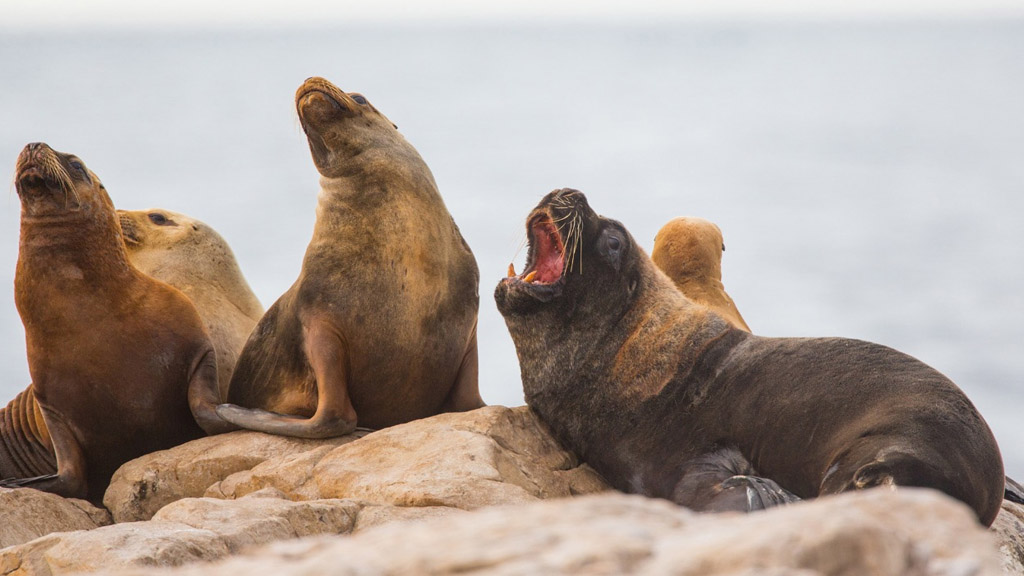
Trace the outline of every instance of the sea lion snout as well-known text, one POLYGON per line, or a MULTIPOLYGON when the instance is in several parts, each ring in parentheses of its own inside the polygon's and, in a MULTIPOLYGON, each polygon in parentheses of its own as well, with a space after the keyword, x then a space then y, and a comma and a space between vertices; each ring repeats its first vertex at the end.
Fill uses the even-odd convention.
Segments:
POLYGON ((74 176, 91 184, 93 180, 82 162, 75 157, 59 153, 44 143, 36 142, 25 146, 18 157, 16 165, 15 186, 26 212, 31 215, 38 215, 55 208, 59 210, 73 210, 79 208, 79 197, 75 191, 74 176))

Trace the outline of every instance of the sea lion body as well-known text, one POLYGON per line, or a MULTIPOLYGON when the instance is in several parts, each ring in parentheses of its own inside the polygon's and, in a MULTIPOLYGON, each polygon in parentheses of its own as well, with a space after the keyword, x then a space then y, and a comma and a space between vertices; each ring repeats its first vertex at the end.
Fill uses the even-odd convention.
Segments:
MULTIPOLYGON (((28 483, 31 487, 99 502, 113 472, 124 462, 149 452, 173 446, 204 435, 189 407, 212 399, 204 395, 216 386, 216 362, 212 346, 195 308, 181 292, 136 270, 128 261, 114 208, 98 178, 77 157, 56 152, 44 144, 29 144, 19 157, 16 184, 22 202, 21 239, 15 282, 15 301, 25 326, 29 370, 33 381, 19 410, 8 406, 4 416, 21 414, 24 422, 39 427, 39 420, 26 417, 39 414, 54 452, 57 474, 28 483)), ((1 477, 13 476, 6 470, 0 470, 1 477)), ((4 441, 19 437, 4 433, 4 441)))
POLYGON ((483 405, 477 387, 476 319, 478 300, 478 273, 475 260, 444 204, 427 165, 390 122, 359 94, 347 94, 321 78, 310 78, 297 90, 296 105, 321 181, 315 228, 297 281, 267 311, 245 345, 231 382, 227 404, 216 410, 226 420, 241 427, 290 436, 323 437, 347 434, 359 426, 380 428, 447 411, 469 410, 483 405))
POLYGON ((161 209, 135 211, 117 210, 129 259, 139 271, 181 290, 195 306, 211 338, 217 357, 220 400, 226 400, 228 386, 238 357, 250 333, 263 314, 264 309, 245 279, 230 247, 224 239, 209 225, 183 214, 161 209))
POLYGON ((666 498, 702 510, 748 509, 772 504, 763 497, 753 506, 753 484, 765 479, 768 493, 788 502, 787 492, 805 498, 880 485, 935 487, 973 507, 983 525, 991 524, 1000 507, 1004 483, 1002 461, 992 432, 962 391, 936 370, 905 354, 877 344, 842 338, 765 338, 740 331, 715 312, 689 301, 642 251, 620 223, 595 215, 578 191, 560 190, 546 196, 527 221, 532 244, 526 271, 500 282, 494 294, 518 350, 527 402, 553 430, 556 436, 621 490, 666 498), (588 267, 578 271, 564 264, 567 254, 579 249, 588 267), (528 281, 524 280, 536 269, 547 270, 528 281), (752 499, 736 498, 733 486, 752 499))
POLYGON ((722 284, 721 261, 725 246, 721 231, 717 225, 705 219, 693 217, 678 217, 665 224, 656 235, 651 259, 675 284, 687 297, 696 303, 712 309, 734 326, 747 332, 751 331, 722 284))

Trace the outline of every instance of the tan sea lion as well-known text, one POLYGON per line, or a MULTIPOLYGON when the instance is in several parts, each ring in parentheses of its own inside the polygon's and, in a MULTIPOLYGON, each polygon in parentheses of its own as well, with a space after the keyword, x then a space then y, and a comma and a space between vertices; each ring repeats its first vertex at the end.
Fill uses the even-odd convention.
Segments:
POLYGON ((745 331, 751 332, 732 299, 726 292, 722 283, 721 262, 725 246, 720 228, 712 222, 701 218, 689 217, 678 217, 665 224, 657 233, 651 259, 676 285, 678 289, 694 302, 716 311, 734 326, 745 331))
POLYGON ((517 348, 527 404, 551 427, 556 436, 618 489, 664 498, 701 510, 747 510, 786 501, 876 486, 918 486, 939 490, 970 505, 983 525, 990 525, 999 510, 1004 490, 1003 466, 997 444, 985 421, 959 388, 936 370, 905 354, 877 344, 842 338, 766 338, 731 327, 722 317, 690 301, 661 273, 620 223, 594 214, 582 193, 565 188, 548 194, 526 220, 530 245, 524 274, 501 280, 494 294, 517 348))
MULTIPOLYGON (((37 478, 16 478, 1 485, 25 485, 67 496, 100 502, 113 472, 124 462, 155 450, 168 448, 204 435, 189 407, 214 402, 217 372, 214 349, 194 306, 181 292, 136 270, 128 261, 115 210, 99 178, 75 156, 54 151, 44 143, 28 144, 18 157, 15 183, 22 204, 20 248, 15 279, 15 301, 25 327, 29 370, 33 384, 4 410, 3 439, 7 453, 0 457, 0 478, 36 474, 37 478), (43 452, 52 447, 54 471, 43 452)), ((219 423, 214 413, 196 413, 200 421, 219 423)))
POLYGON ((263 307, 245 279, 231 249, 225 240, 209 225, 183 214, 161 209, 133 211, 117 210, 129 259, 139 271, 181 290, 194 304, 210 335, 217 355, 218 379, 222 400, 226 400, 228 386, 238 357, 251 331, 263 314, 263 307))
POLYGON ((448 411, 463 411, 483 406, 477 387, 476 325, 478 301, 478 272, 474 257, 445 206, 426 163, 390 122, 360 94, 343 92, 322 78, 310 78, 297 90, 295 103, 321 182, 315 228, 297 281, 264 315, 243 349, 230 385, 229 403, 216 409, 224 419, 244 428, 285 435, 316 438, 348 434, 357 426, 380 428, 448 411))

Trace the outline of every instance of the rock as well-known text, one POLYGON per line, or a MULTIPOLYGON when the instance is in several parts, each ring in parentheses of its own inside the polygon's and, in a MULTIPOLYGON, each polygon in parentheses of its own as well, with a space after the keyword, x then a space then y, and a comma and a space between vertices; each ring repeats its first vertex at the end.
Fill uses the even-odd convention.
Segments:
POLYGON ((402 507, 448 507, 471 509, 486 505, 531 502, 539 499, 600 491, 608 488, 597 474, 559 446, 527 407, 509 408, 495 406, 464 413, 444 414, 388 428, 361 437, 350 436, 324 441, 289 439, 252 432, 238 432, 205 438, 130 461, 116 472, 103 501, 118 522, 149 519, 166 504, 188 497, 238 498, 270 487, 292 500, 352 499, 402 507))
POLYGON ((174 448, 151 453, 126 463, 116 471, 104 496, 104 504, 111 512, 116 522, 148 520, 163 506, 182 498, 203 496, 209 486, 236 472, 249 469, 271 458, 278 458, 319 448, 337 446, 357 439, 361 434, 325 440, 306 440, 269 435, 256 432, 241 431, 195 440, 174 448))
POLYGON ((349 444, 266 461, 250 470, 232 475, 208 491, 207 495, 228 498, 236 498, 268 486, 281 490, 291 499, 349 498, 404 507, 441 506, 468 510, 490 505, 524 503, 543 499, 595 492, 608 489, 600 477, 557 443, 529 409, 494 406, 465 413, 443 414, 378 431, 349 444))
POLYGON ((68 499, 49 493, 27 488, 12 489, 0 488, 0 548, 21 544, 50 533, 57 532, 91 529, 111 523, 110 515, 104 510, 98 508, 83 500, 68 499))
POLYGON ((1024 506, 1004 500, 1000 512, 991 528, 996 534, 999 540, 999 548, 1003 558, 1003 568, 1006 573, 1024 575, 1024 506))
POLYGON ((250 497, 234 501, 228 501, 208 498, 180 500, 163 508, 154 516, 153 520, 179 523, 214 532, 221 536, 229 551, 236 553, 246 547, 274 541, 312 535, 349 533, 355 528, 356 519, 362 507, 358 502, 346 500, 322 500, 302 502, 293 502, 276 498, 250 497))
POLYGON ((46 576, 79 572, 96 572, 128 567, 169 567, 197 561, 209 561, 227 556, 229 549, 216 533, 195 529, 188 525, 168 522, 145 522, 120 524, 82 531, 51 534, 24 544, 0 550, 0 574, 23 576, 46 576))
MULTIPOLYGON (((1001 570, 994 535, 979 526, 969 508, 935 491, 909 489, 894 491, 877 489, 814 500, 754 514, 698 515, 664 501, 612 493, 485 509, 442 518, 379 526, 349 537, 317 537, 294 542, 281 542, 243 556, 208 565, 184 567, 162 573, 182 576, 232 574, 285 576, 291 574, 606 574, 610 573, 700 575, 775 574, 996 576, 1001 570)), ((123 574, 153 574, 149 571, 130 570, 123 574)))

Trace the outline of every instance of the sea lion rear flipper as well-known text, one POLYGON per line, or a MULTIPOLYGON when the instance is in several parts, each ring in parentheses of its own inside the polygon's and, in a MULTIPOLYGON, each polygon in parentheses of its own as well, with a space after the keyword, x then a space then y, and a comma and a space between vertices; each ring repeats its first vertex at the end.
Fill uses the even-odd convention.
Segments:
POLYGON ((478 358, 476 325, 474 325, 469 343, 452 388, 442 407, 442 412, 459 412, 472 410, 486 406, 480 395, 478 385, 478 358))
POLYGON ((758 476, 752 466, 738 450, 733 448, 723 448, 689 460, 683 465, 680 478, 672 492, 672 500, 679 504, 701 512, 752 511, 794 502, 800 499, 771 479, 758 476))
POLYGON ((201 428, 209 435, 214 435, 239 429, 238 427, 220 417, 216 409, 219 404, 224 400, 221 396, 218 380, 218 371, 215 351, 211 346, 200 358, 192 372, 188 387, 188 400, 190 409, 194 418, 201 428))
POLYGON ((1004 499, 1020 504, 1024 504, 1024 486, 1023 486, 1012 479, 1006 476, 1005 481, 1004 499))
POLYGON ((304 328, 304 336, 306 355, 317 386, 317 409, 311 418, 281 415, 263 410, 247 408, 231 404, 222 404, 216 408, 217 415, 226 421, 246 429, 286 436, 317 439, 347 435, 356 429, 357 415, 348 395, 348 358, 343 338, 329 323, 313 318, 304 328))

